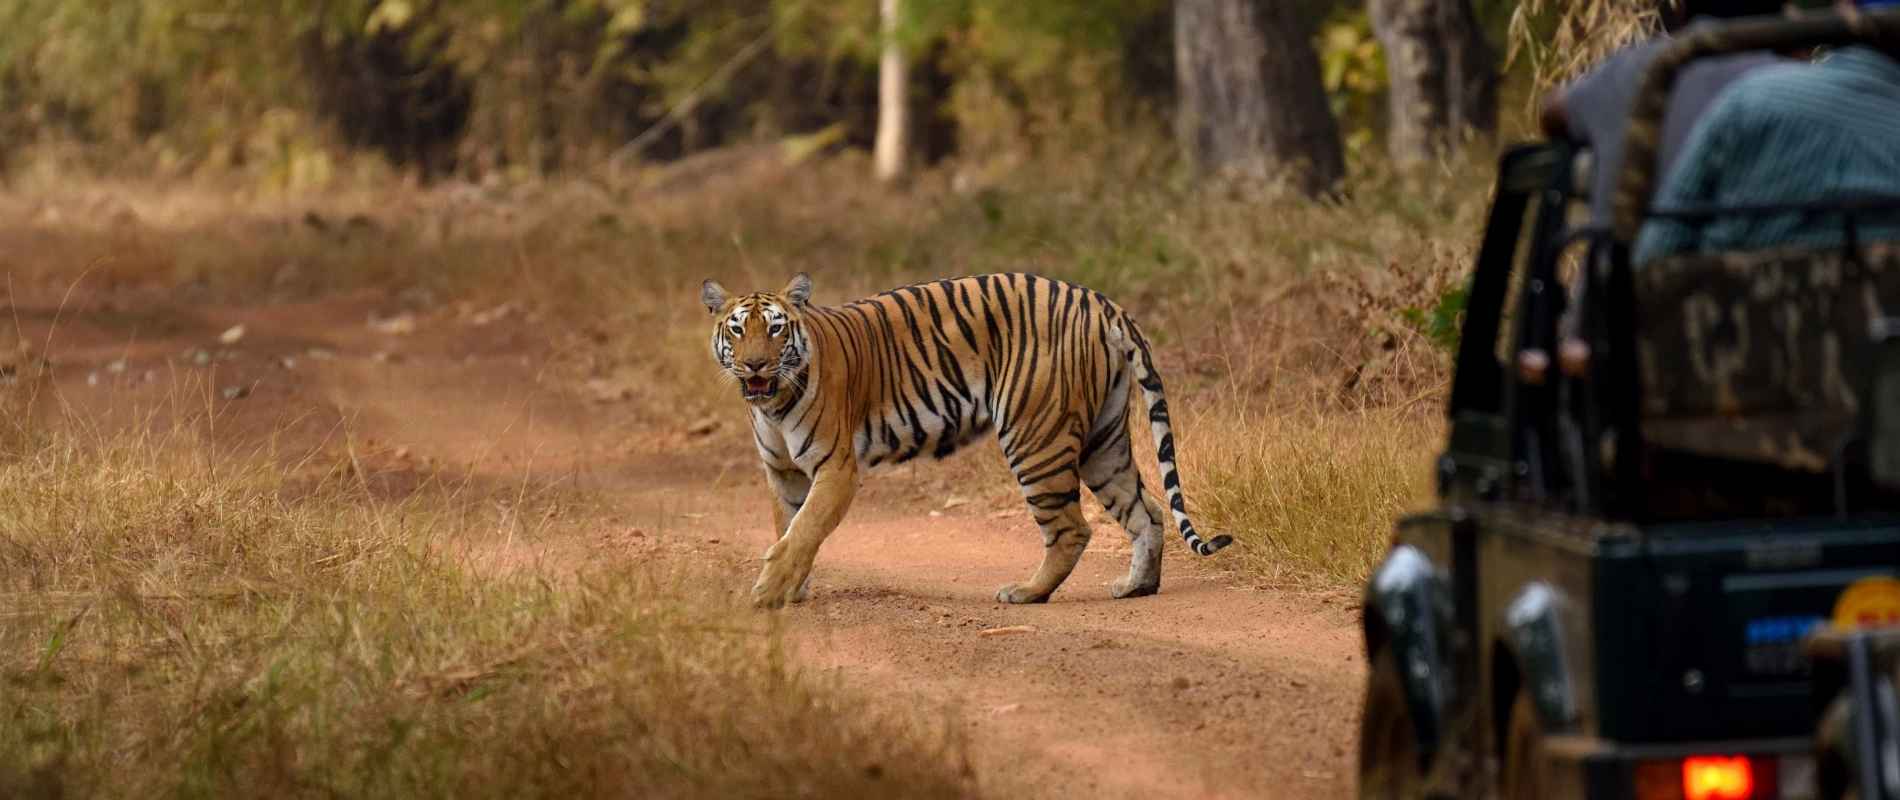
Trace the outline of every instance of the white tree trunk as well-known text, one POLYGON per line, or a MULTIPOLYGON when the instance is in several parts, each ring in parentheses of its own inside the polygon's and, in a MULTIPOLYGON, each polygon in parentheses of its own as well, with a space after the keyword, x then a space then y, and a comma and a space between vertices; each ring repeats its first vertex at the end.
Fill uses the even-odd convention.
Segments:
POLYGON ((883 39, 879 78, 879 113, 874 145, 874 164, 876 177, 883 182, 901 177, 905 168, 908 132, 907 127, 907 65, 904 53, 897 39, 901 0, 880 0, 880 11, 883 39))

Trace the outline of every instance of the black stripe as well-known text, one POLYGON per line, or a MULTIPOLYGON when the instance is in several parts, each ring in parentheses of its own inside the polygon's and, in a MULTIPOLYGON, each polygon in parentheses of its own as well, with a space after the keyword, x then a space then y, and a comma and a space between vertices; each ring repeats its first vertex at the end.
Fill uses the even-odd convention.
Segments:
POLYGON ((1036 508, 1051 510, 1063 509, 1072 504, 1079 502, 1080 494, 1079 489, 1063 492, 1046 492, 1027 496, 1026 500, 1028 504, 1036 508))

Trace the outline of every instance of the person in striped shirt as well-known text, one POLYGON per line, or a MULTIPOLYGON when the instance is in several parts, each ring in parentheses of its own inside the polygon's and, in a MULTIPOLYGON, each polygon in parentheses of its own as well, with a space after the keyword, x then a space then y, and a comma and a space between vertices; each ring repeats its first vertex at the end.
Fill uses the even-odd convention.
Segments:
MULTIPOLYGON (((1651 205, 1659 211, 1774 205, 1821 204, 1873 197, 1900 198, 1900 65, 1895 53, 1864 45, 1839 48, 1812 64, 1781 65, 1753 72, 1732 83, 1695 125, 1651 205)), ((1824 247, 1843 243, 1847 228, 1840 212, 1789 211, 1771 214, 1733 214, 1704 219, 1650 218, 1640 230, 1631 259, 1637 267, 1671 255, 1705 252, 1743 252, 1788 246, 1824 247)), ((1862 213, 1853 219, 1856 240, 1900 240, 1900 211, 1862 213)), ((1864 9, 1900 7, 1900 0, 1859 0, 1850 4, 1864 9)))

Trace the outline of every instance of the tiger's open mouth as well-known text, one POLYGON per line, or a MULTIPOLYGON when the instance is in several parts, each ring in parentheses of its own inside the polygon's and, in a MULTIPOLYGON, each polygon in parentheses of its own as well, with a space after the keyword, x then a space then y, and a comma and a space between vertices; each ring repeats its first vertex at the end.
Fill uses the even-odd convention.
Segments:
POLYGON ((777 389, 777 382, 776 378, 757 376, 742 379, 742 390, 745 400, 757 400, 768 399, 776 395, 777 389))

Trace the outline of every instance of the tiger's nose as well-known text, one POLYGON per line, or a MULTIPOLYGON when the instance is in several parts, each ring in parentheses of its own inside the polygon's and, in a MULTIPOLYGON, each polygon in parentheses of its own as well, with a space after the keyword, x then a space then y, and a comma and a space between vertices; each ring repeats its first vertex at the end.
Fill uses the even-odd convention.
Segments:
POLYGON ((745 367, 755 374, 763 372, 770 362, 766 359, 750 359, 743 362, 745 367))

